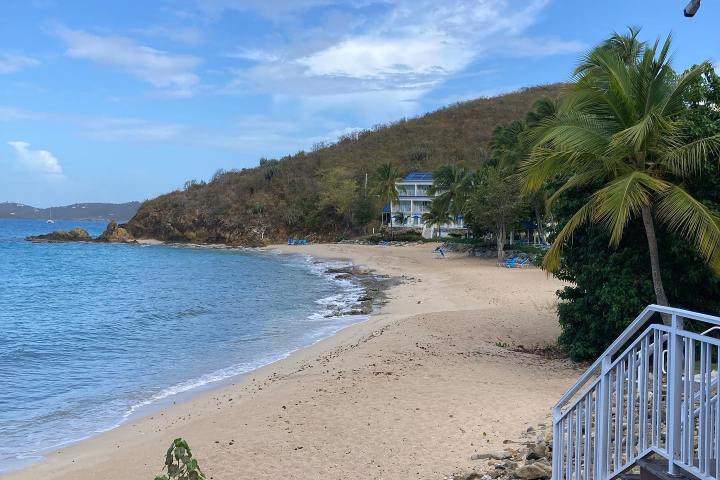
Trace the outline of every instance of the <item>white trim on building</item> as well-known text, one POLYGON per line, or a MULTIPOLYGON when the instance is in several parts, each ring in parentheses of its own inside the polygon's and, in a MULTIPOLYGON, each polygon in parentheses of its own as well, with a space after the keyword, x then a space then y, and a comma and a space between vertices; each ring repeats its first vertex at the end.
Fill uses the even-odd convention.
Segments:
MULTIPOLYGON (((393 219, 393 225, 399 227, 407 227, 425 230, 433 227, 423 223, 421 218, 423 214, 429 211, 431 202, 436 195, 431 195, 428 190, 432 186, 433 182, 431 173, 421 172, 412 172, 396 183, 398 192, 399 203, 390 202, 390 214, 393 219), (395 215, 401 212, 409 218, 403 223, 399 223, 395 221, 395 215)), ((463 217, 458 217, 455 222, 443 225, 441 230, 445 230, 460 229, 464 228, 463 217)))

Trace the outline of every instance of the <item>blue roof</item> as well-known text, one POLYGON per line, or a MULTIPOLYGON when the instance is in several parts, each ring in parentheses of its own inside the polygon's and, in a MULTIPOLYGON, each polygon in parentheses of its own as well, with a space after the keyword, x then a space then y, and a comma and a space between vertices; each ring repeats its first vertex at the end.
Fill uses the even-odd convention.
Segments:
POLYGON ((432 172, 410 172, 405 176, 404 181, 408 182, 417 181, 433 181, 433 176, 432 172))

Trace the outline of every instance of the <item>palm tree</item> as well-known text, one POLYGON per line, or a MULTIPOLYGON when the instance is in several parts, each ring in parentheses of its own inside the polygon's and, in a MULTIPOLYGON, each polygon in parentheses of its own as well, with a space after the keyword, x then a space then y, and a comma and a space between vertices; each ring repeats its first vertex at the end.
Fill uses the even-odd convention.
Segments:
POLYGON ((402 212, 397 212, 393 217, 393 218, 398 224, 403 225, 408 221, 409 216, 402 212))
POLYGON ((422 215, 421 220, 425 225, 430 225, 433 230, 430 236, 434 238, 434 226, 438 226, 438 235, 440 234, 440 230, 443 224, 444 225, 452 222, 452 218, 442 206, 433 202, 429 211, 422 215))
POLYGON ((464 215, 467 211, 467 204, 473 181, 473 175, 465 168, 450 164, 439 167, 433 174, 433 184, 429 190, 430 195, 436 195, 432 203, 445 211, 455 219, 460 215, 464 215))
POLYGON ((535 101, 530 111, 526 113, 525 122, 526 127, 531 128, 536 126, 545 119, 554 115, 557 111, 558 106, 557 104, 557 100, 551 98, 545 97, 535 101))
MULTIPOLYGON (((386 204, 399 203, 398 191, 396 184, 401 178, 398 168, 389 163, 384 163, 377 169, 372 178, 371 189, 371 193, 380 197, 381 201, 386 204)), ((391 211, 390 222, 391 237, 393 234, 393 220, 391 211)))
POLYGON ((491 150, 490 159, 497 166, 505 170, 515 170, 517 166, 523 159, 527 153, 524 142, 521 141, 521 137, 527 126, 521 121, 514 121, 506 124, 498 124, 494 129, 489 144, 491 150))
MULTIPOLYGON (((509 175, 517 171, 518 167, 527 157, 532 145, 532 140, 528 138, 528 129, 535 127, 545 119, 553 116, 557 110, 557 100, 549 98, 542 98, 534 102, 531 109, 526 115, 524 121, 515 121, 505 124, 500 124, 495 127, 490 142, 491 154, 490 159, 504 174, 509 175)), ((545 189, 541 189, 526 194, 526 199, 534 211, 537 230, 541 243, 546 244, 547 242, 545 231, 545 217, 548 213, 546 208, 547 196, 545 189)))
MULTIPOLYGON (((551 217, 551 213, 547 207, 548 193, 546 188, 543 188, 531 193, 526 196, 527 200, 534 210, 537 227, 538 236, 542 244, 547 244, 547 238, 545 228, 546 217, 551 217)), ((553 117, 556 113, 558 108, 557 99, 541 98, 534 103, 532 109, 525 115, 525 123, 526 129, 531 129, 536 127, 544 120, 553 117)), ((520 142, 523 146, 522 151, 525 158, 532 147, 532 140, 528 138, 527 130, 520 134, 520 142)), ((513 170, 517 170, 519 164, 515 164, 513 170)))
POLYGON ((559 112, 532 131, 534 145, 529 158, 521 167, 525 191, 536 191, 551 179, 561 179, 565 182, 548 200, 549 205, 566 191, 580 187, 593 190, 587 201, 558 233, 544 260, 544 265, 550 272, 559 268, 562 248, 578 227, 588 222, 599 224, 609 232, 611 246, 618 247, 627 224, 634 218, 641 217, 647 237, 653 284, 658 304, 669 305, 662 282, 656 232, 656 222, 685 237, 716 270, 720 269, 720 218, 683 188, 682 180, 700 171, 709 153, 720 151, 720 135, 691 141, 678 117, 683 108, 682 97, 708 64, 703 64, 678 77, 672 69, 668 54, 672 42, 669 36, 661 46, 658 39, 652 47, 638 42, 636 30, 632 30, 628 36, 621 38, 617 35, 590 53, 576 72, 576 81, 562 97, 559 112))

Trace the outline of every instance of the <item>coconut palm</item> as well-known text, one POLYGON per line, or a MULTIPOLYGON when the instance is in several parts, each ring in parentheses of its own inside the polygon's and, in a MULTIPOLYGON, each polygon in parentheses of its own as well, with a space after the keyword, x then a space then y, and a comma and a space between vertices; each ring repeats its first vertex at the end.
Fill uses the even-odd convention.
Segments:
MULTIPOLYGON (((524 121, 515 121, 510 123, 497 125, 494 130, 490 142, 491 154, 490 159, 506 176, 516 172, 519 166, 527 157, 533 141, 528 137, 528 129, 535 127, 544 120, 553 116, 557 110, 557 100, 549 98, 541 98, 534 103, 531 109, 526 115, 524 121)), ((526 193, 526 200, 534 211, 537 230, 541 243, 546 244, 547 242, 545 231, 545 218, 548 213, 546 209, 547 195, 546 189, 526 193)))
POLYGON ((525 124, 521 121, 514 121, 506 124, 498 124, 494 129, 489 144, 491 150, 490 159, 493 163, 504 170, 514 171, 519 163, 523 160, 527 153, 527 149, 525 143, 521 141, 521 137, 526 128, 525 124))
POLYGON ((403 212, 398 212, 393 215, 393 218, 398 224, 403 225, 406 223, 409 218, 410 217, 403 212))
MULTIPOLYGON (((398 168, 389 163, 384 163, 377 169, 372 178, 371 189, 371 193, 380 197, 381 201, 386 204, 399 203, 398 191, 396 184, 401 178, 398 168)), ((391 237, 393 233, 393 219, 391 213, 390 220, 390 225, 391 237)))
POLYGON ((472 189, 473 181, 473 174, 463 167, 449 164, 439 167, 433 174, 433 184, 428 191, 432 195, 436 195, 432 203, 440 209, 444 210, 455 219, 460 215, 466 215, 469 195, 472 189))
POLYGON ((431 237, 434 237, 434 227, 438 226, 438 236, 442 226, 451 223, 453 219, 443 207, 442 205, 432 202, 430 210, 422 215, 421 220, 424 224, 429 225, 433 229, 431 237))
POLYGON ((616 247, 622 239, 625 227, 632 219, 641 218, 646 232, 654 290, 659 304, 668 305, 661 277, 656 231, 656 223, 685 237, 714 268, 720 269, 720 217, 683 189, 683 179, 699 172, 710 153, 720 151, 720 136, 690 140, 679 117, 683 107, 682 99, 688 88, 701 74, 706 65, 700 65, 678 77, 672 69, 668 53, 672 42, 669 36, 661 46, 658 39, 652 47, 638 42, 636 30, 623 38, 616 35, 607 43, 590 52, 576 72, 576 81, 562 97, 558 113, 532 131, 534 145, 529 158, 521 167, 525 191, 537 191, 551 179, 561 179, 565 182, 548 200, 550 204, 565 192, 579 187, 591 190, 587 201, 558 233, 544 260, 544 266, 551 272, 559 268, 562 248, 578 227, 591 221, 609 231, 611 246, 616 247))

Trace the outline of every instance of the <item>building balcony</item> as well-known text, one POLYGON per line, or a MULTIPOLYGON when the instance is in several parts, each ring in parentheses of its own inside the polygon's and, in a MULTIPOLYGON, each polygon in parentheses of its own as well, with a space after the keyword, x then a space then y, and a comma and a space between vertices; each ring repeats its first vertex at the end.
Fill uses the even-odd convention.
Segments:
POLYGON ((400 200, 420 200, 431 201, 434 197, 430 196, 426 194, 420 195, 422 194, 414 195, 415 194, 409 195, 399 194, 399 196, 398 196, 400 200))

